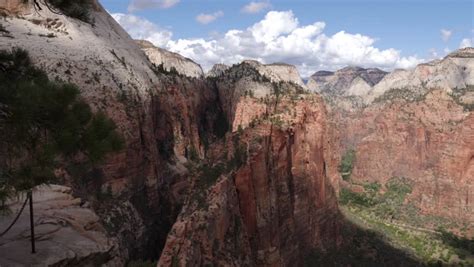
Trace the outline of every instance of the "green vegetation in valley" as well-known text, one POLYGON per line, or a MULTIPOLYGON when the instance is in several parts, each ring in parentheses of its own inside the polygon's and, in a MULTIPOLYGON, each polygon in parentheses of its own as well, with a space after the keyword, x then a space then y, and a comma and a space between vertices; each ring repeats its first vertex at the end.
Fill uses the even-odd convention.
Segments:
POLYGON ((80 158, 84 166, 91 168, 102 161, 107 154, 118 151, 122 148, 124 143, 122 137, 117 133, 115 123, 102 112, 93 113, 87 103, 81 99, 79 89, 73 84, 56 81, 50 81, 44 71, 33 66, 27 52, 18 48, 11 51, 0 51, 0 201, 0 205, 15 192, 29 190, 37 185, 48 183, 56 179, 54 172, 63 163, 70 163, 80 158))
POLYGON ((352 184, 363 188, 363 192, 354 192, 346 188, 341 189, 339 198, 342 212, 348 220, 363 229, 374 232, 388 244, 411 255, 426 266, 443 266, 447 265, 474 266, 474 240, 457 236, 444 229, 443 225, 449 225, 447 220, 435 220, 440 228, 427 227, 434 221, 430 216, 421 215, 414 206, 407 202, 406 198, 411 194, 412 188, 410 180, 405 178, 393 177, 383 186, 377 183, 352 184))
POLYGON ((157 266, 157 262, 155 261, 150 261, 138 260, 136 261, 132 261, 127 264, 127 267, 155 267, 157 266))
POLYGON ((349 180, 352 173, 354 162, 356 158, 356 153, 354 149, 348 149, 342 157, 340 165, 339 164, 338 169, 343 179, 343 180, 347 181, 349 180))

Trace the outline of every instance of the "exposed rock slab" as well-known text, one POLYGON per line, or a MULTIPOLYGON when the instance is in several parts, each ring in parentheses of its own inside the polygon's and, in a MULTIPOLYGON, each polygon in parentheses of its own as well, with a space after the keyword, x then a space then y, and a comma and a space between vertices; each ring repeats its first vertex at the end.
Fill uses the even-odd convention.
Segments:
MULTIPOLYGON (((70 188, 57 185, 36 187, 33 194, 36 247, 37 252, 32 255, 30 240, 30 221, 28 205, 17 222, 6 235, 0 238, 0 266, 70 266, 74 265, 91 266, 105 265, 110 266, 123 266, 124 262, 119 252, 117 240, 108 236, 101 224, 98 216, 89 208, 81 207, 81 200, 73 197, 70 188)), ((7 216, 0 216, 0 229, 5 229, 11 222, 23 203, 23 197, 10 206, 12 213, 7 216)))

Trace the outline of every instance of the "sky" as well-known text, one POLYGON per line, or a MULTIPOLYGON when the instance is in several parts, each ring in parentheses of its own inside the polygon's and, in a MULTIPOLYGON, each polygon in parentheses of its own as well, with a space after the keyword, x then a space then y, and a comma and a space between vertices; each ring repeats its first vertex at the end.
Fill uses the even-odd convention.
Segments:
POLYGON ((99 0, 106 9, 134 39, 145 39, 160 47, 179 53, 196 61, 206 70, 210 69, 215 63, 234 64, 246 59, 255 59, 265 63, 283 62, 296 65, 302 76, 307 77, 319 70, 336 70, 346 66, 377 67, 386 70, 398 68, 411 68, 422 62, 444 57, 449 52, 463 47, 474 46, 474 0, 468 0, 287 0, 283 1, 275 0, 99 0))

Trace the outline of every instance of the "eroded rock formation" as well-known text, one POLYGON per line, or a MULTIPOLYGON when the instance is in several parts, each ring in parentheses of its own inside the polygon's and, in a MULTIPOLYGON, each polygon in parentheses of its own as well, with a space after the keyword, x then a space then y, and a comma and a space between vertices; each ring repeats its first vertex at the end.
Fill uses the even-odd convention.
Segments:
MULTIPOLYGON (((326 113, 320 97, 309 95, 299 95, 296 101, 292 95, 285 95, 277 97, 273 94, 269 98, 268 105, 273 108, 271 112, 261 116, 261 122, 238 131, 232 135, 228 134, 224 142, 216 143, 208 153, 209 161, 203 165, 199 165, 194 173, 200 173, 194 180, 190 195, 188 199, 169 236, 158 266, 168 266, 174 263, 182 265, 217 265, 224 264, 230 266, 298 266, 303 264, 305 256, 313 249, 335 248, 341 237, 339 230, 341 222, 337 209, 336 195, 326 175, 324 152, 325 148, 326 113), (217 181, 215 185, 211 182, 210 189, 203 185, 211 173, 217 181)), ((241 96, 238 101, 243 102, 253 101, 250 97, 241 96)))
POLYGON ((201 66, 196 63, 190 59, 184 57, 176 53, 171 52, 161 48, 155 47, 151 42, 143 40, 137 40, 136 42, 145 53, 151 62, 157 66, 162 66, 165 70, 170 71, 173 69, 179 73, 186 76, 198 78, 204 76, 201 66))
MULTIPOLYGON (((94 26, 45 9, 20 17, 8 17, 1 23, 12 37, 2 39, 0 49, 23 48, 29 52, 35 64, 47 71, 49 76, 77 84, 83 97, 97 110, 105 111, 117 124, 126 141, 126 148, 92 172, 81 173, 73 162, 61 168, 65 183, 73 188, 73 195, 89 200, 92 210, 81 208, 100 230, 98 236, 112 236, 90 243, 98 248, 75 257, 72 262, 89 262, 89 255, 100 255, 101 263, 122 264, 130 259, 159 259, 159 265, 300 266, 310 251, 333 248, 344 242, 336 196, 339 186, 346 186, 338 170, 341 156, 347 149, 355 148, 356 158, 351 180, 385 182, 393 176, 405 176, 415 182, 414 191, 410 198, 423 212, 473 222, 474 132, 472 109, 472 49, 461 50, 440 61, 421 66, 412 71, 396 71, 389 74, 376 69, 347 68, 337 72, 319 72, 313 77, 326 102, 317 94, 308 94, 295 66, 283 64, 263 64, 250 60, 233 66, 216 65, 204 79, 200 66, 180 56, 154 47, 145 42, 136 43, 96 2, 91 13, 94 26)), ((19 3, 0 1, 0 6, 15 14, 19 3)), ((70 256, 57 256, 55 262, 70 263, 70 256)), ((79 226, 90 222, 77 219, 79 226)), ((66 199, 77 207, 76 199, 66 199)))

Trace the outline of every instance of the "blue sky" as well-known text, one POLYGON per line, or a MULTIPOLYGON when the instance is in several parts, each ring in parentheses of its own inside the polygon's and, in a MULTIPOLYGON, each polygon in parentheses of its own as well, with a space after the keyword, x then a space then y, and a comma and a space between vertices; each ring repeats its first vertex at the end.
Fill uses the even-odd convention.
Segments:
POLYGON ((443 56, 449 51, 468 45, 472 46, 474 6, 472 0, 430 1, 414 0, 410 1, 368 0, 363 1, 351 0, 294 1, 262 0, 245 1, 213 0, 100 0, 104 7, 112 14, 120 14, 121 17, 114 16, 134 38, 148 39, 157 45, 185 55, 202 64, 204 68, 208 68, 214 63, 235 63, 243 58, 254 58, 265 62, 286 60, 298 66, 303 75, 321 69, 336 69, 345 65, 358 65, 388 69, 400 67, 411 67, 420 62, 443 56), (308 44, 301 46, 296 39, 291 43, 289 36, 316 22, 324 22, 310 35, 300 41, 308 44), (288 29, 283 26, 273 35, 266 38, 258 38, 259 33, 266 32, 273 28, 266 28, 279 22, 290 25, 288 29), (232 30, 239 30, 230 40, 225 34, 232 30), (140 26, 142 21, 149 23, 146 31, 140 26), (230 42, 247 43, 236 48, 230 42), (273 11, 278 11, 272 16, 267 15, 273 11), (243 9, 253 1, 253 6, 243 9), (290 49, 302 51, 298 53, 290 49), (308 60, 304 60, 306 52, 308 60), (256 46, 255 51, 249 51, 256 46), (259 22, 261 27, 257 30, 259 22), (206 50, 206 55, 201 54, 206 50))

